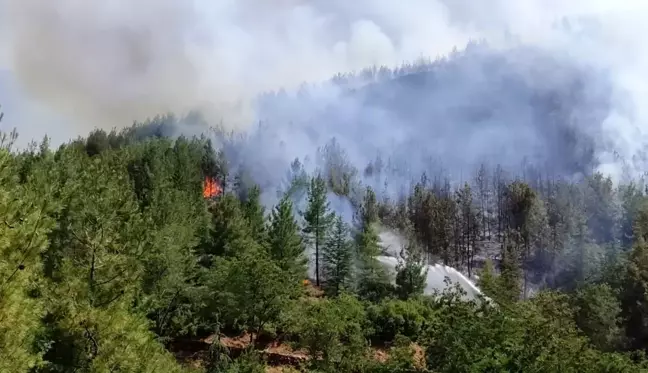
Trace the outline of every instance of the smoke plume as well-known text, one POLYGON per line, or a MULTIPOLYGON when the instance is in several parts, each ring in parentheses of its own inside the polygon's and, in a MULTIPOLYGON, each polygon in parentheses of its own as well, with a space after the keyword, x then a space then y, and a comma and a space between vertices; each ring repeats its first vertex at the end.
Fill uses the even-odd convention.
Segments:
MULTIPOLYGON (((255 118, 248 105, 258 92, 284 87, 292 88, 303 82, 326 79, 336 73, 365 67, 372 64, 392 64, 418 56, 442 53, 467 39, 446 34, 422 51, 409 36, 423 37, 431 29, 421 30, 421 23, 402 29, 409 12, 394 20, 387 19, 389 8, 396 4, 388 0, 374 9, 363 6, 346 6, 343 2, 293 1, 218 1, 144 0, 134 1, 66 0, 53 2, 44 0, 20 0, 6 3, 11 67, 31 97, 44 101, 72 117, 78 126, 119 127, 161 112, 176 112, 199 108, 211 113, 227 125, 238 126, 250 123, 255 118), (394 37, 408 42, 397 47, 394 37)), ((432 8, 424 6, 431 17, 424 23, 443 25, 448 22, 432 8)))
MULTIPOLYGON (((458 175, 486 156, 496 162, 515 161, 527 157, 568 174, 593 166, 620 177, 621 161, 635 170, 642 168, 648 103, 648 50, 641 41, 648 3, 638 0, 495 0, 487 2, 475 0, 286 0, 264 1, 240 0, 111 0, 0 0, 0 42, 4 46, 0 61, 16 83, 21 100, 40 103, 62 116, 65 126, 44 119, 19 125, 19 129, 37 126, 44 133, 84 134, 94 127, 121 127, 160 113, 200 109, 211 123, 221 122, 228 129, 249 131, 255 151, 245 157, 256 157, 275 176, 295 157, 316 156, 312 150, 336 137, 353 162, 362 168, 381 151, 396 160, 405 158, 413 172, 438 157, 458 175), (285 89, 289 97, 303 82, 320 83, 334 75, 382 65, 392 66, 440 57, 448 58, 445 64, 390 85, 372 78, 349 85, 323 84, 298 98, 256 100, 260 93, 285 89), (470 41, 487 41, 488 50, 463 51, 470 41), (259 120, 267 122, 264 132, 249 126, 259 120)), ((4 108, 10 121, 11 108, 4 108)))

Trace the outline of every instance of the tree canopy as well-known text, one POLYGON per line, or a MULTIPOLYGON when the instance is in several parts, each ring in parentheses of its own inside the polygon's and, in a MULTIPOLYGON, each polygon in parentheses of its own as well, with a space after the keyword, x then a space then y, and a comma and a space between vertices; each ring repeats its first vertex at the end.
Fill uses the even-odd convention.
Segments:
POLYGON ((399 198, 382 194, 366 184, 337 142, 321 151, 326 166, 308 175, 297 158, 287 172, 290 185, 274 205, 263 205, 263 196, 277 193, 252 184, 243 165, 230 175, 231 160, 205 136, 172 139, 156 135, 156 120, 117 132, 97 131, 52 150, 47 141, 17 152, 4 140, 0 156, 0 371, 21 373, 88 372, 263 372, 268 364, 315 372, 647 372, 648 364, 643 354, 648 348, 648 199, 641 180, 616 186, 606 175, 594 174, 570 182, 551 177, 507 175, 499 166, 479 165, 471 182, 454 183, 444 178, 424 176, 399 198), (465 299, 460 288, 451 284, 434 294, 424 293, 430 263, 450 264, 477 282, 490 301, 465 299), (389 231, 402 239, 400 263, 392 275, 375 257, 385 254, 380 234, 389 231), (355 210, 352 218, 335 209, 331 197, 346 199, 355 210), (219 182, 219 194, 204 197, 203 181, 219 182), (278 363, 271 355, 278 345, 293 352, 278 363), (230 340, 243 336, 239 347, 230 340))

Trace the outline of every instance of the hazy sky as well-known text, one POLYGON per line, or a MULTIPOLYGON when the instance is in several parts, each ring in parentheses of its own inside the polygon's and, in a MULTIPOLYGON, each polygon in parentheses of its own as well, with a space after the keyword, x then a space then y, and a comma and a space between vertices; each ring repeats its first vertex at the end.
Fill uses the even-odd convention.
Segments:
POLYGON ((648 2, 639 0, 354 0, 304 0, 300 1, 208 0, 0 0, 0 71, 10 71, 0 86, 0 97, 13 104, 5 108, 8 123, 19 126, 21 132, 40 138, 44 132, 63 138, 84 134, 94 127, 112 128, 129 125, 132 121, 167 111, 181 112, 200 107, 212 121, 222 119, 232 128, 243 129, 257 117, 249 102, 259 91, 296 87, 304 81, 321 81, 336 73, 354 70, 375 64, 396 65, 419 58, 445 55, 454 48, 462 49, 470 39, 487 39, 492 46, 503 48, 517 43, 536 47, 578 63, 606 70, 613 81, 612 91, 614 106, 602 128, 612 146, 631 156, 645 145, 648 98, 648 49, 642 39, 647 27, 648 2), (33 103, 50 109, 34 110, 33 103), (53 120, 53 112, 66 119, 53 120))

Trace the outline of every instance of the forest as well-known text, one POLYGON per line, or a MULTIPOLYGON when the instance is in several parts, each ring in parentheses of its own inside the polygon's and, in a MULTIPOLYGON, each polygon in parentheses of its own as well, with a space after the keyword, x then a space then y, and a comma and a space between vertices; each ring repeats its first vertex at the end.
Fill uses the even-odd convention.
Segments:
POLYGON ((437 175, 422 175, 397 199, 362 183, 382 170, 375 162, 358 171, 344 162, 345 151, 336 145, 321 149, 322 161, 315 173, 310 173, 295 159, 274 205, 267 207, 261 202, 262 189, 242 167, 236 167, 208 136, 169 138, 160 132, 161 117, 119 131, 97 131, 52 150, 46 138, 24 150, 15 150, 16 131, 1 135, 0 162, 0 371, 40 373, 69 372, 496 372, 648 372, 648 196, 642 180, 618 184, 600 173, 565 180, 530 171, 519 177, 498 166, 481 165, 462 184, 437 175), (426 264, 436 262, 452 266, 474 279, 484 294, 478 299, 465 299, 460 288, 451 284, 433 294, 424 294, 426 264), (379 233, 388 230, 403 237, 399 266, 393 276, 375 261, 382 250, 379 233), (333 197, 348 201, 354 216, 344 216, 330 204, 333 197))

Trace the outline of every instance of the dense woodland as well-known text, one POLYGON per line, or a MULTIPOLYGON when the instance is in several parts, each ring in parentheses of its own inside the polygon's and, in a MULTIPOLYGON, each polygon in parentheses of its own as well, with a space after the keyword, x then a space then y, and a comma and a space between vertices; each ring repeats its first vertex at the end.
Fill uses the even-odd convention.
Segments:
POLYGON ((171 139, 161 136, 154 121, 117 132, 98 132, 51 150, 46 140, 24 151, 11 150, 16 133, 3 135, 0 161, 0 371, 40 373, 69 372, 264 372, 271 363, 263 352, 266 341, 279 341, 309 357, 282 369, 315 372, 554 372, 648 372, 648 243, 648 197, 641 182, 616 185, 600 173, 568 181, 530 171, 520 177, 496 166, 479 166, 470 180, 458 183, 436 175, 422 175, 408 192, 397 198, 373 190, 361 182, 383 171, 374 163, 359 171, 341 161, 345 153, 337 147, 323 149, 324 160, 318 171, 309 175, 296 159, 276 204, 266 209, 260 202, 261 188, 205 137, 171 139), (424 295, 424 263, 434 261, 457 267, 474 278, 489 299, 466 300, 456 286, 432 295, 424 295), (389 229, 406 238, 402 262, 393 278, 374 258, 381 254, 378 233, 389 229), (198 363, 178 358, 178 350, 206 336, 216 336, 198 363), (328 202, 332 194, 350 201, 354 218, 342 217, 328 202), (248 346, 236 353, 220 342, 221 335, 249 337, 248 346), (223 193, 205 193, 205 180, 222 185, 223 193), (308 253, 313 253, 314 276, 306 283, 308 253), (376 358, 376 350, 386 351, 386 357, 376 358))

